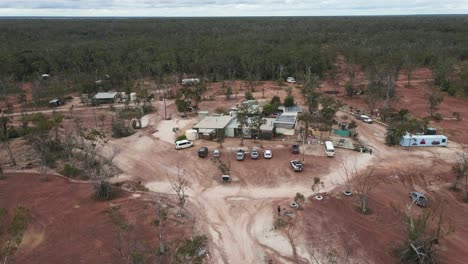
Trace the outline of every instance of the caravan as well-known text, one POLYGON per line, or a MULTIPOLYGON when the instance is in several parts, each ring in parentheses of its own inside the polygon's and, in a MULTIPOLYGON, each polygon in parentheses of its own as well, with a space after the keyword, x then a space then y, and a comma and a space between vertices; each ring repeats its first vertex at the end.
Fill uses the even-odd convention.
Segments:
POLYGON ((326 141, 324 142, 325 148, 325 155, 328 157, 333 157, 335 154, 335 152, 333 144, 331 141, 326 141))

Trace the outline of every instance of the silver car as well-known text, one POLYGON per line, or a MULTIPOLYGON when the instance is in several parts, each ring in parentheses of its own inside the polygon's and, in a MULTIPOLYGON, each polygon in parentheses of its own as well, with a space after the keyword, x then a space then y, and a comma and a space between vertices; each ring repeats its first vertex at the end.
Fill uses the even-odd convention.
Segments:
POLYGON ((214 151, 213 149, 212 155, 213 157, 218 158, 219 158, 221 153, 220 150, 216 149, 214 151))
POLYGON ((252 160, 253 159, 258 159, 259 155, 258 151, 255 149, 253 150, 252 150, 250 154, 252 160))

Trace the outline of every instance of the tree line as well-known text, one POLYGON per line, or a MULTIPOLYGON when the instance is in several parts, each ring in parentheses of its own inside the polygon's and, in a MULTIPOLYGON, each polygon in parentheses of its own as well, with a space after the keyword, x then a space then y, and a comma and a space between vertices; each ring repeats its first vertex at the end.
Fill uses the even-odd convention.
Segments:
POLYGON ((364 69, 379 63, 407 67, 443 65, 436 72, 442 76, 437 81, 444 84, 445 66, 468 58, 468 16, 403 16, 399 17, 333 17, 235 18, 167 18, 133 19, 0 19, 0 37, 4 40, 0 44, 0 70, 3 92, 12 91, 9 82, 35 80, 41 74, 47 73, 70 85, 69 89, 85 89, 84 85, 108 75, 113 86, 131 85, 132 81, 146 76, 160 80, 169 75, 201 76, 213 81, 232 79, 261 80, 271 80, 284 79, 288 76, 299 76, 308 70, 320 76, 332 68, 337 54, 343 54, 349 62, 362 65, 364 69))

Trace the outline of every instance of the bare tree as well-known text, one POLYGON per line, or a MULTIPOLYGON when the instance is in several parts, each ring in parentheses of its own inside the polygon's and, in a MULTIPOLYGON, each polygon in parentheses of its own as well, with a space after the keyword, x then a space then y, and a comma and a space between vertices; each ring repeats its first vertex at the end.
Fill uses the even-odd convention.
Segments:
POLYGON ((363 170, 358 170, 357 165, 355 160, 350 164, 345 160, 342 164, 345 177, 346 177, 346 183, 347 191, 351 191, 357 194, 358 199, 359 207, 362 213, 367 213, 369 209, 368 208, 368 196, 371 191, 380 183, 380 178, 375 176, 373 167, 368 167, 363 170))
POLYGON ((434 116, 434 112, 438 109, 438 107, 442 102, 444 98, 444 96, 440 89, 436 87, 432 87, 428 89, 426 93, 426 97, 428 106, 429 113, 432 118, 434 116))
POLYGON ((404 66, 406 74, 407 80, 407 86, 410 87, 411 85, 412 74, 416 66, 412 58, 407 54, 404 58, 403 61, 404 66))
POLYGON ((69 162, 72 167, 74 167, 74 149, 78 147, 78 143, 77 136, 74 131, 70 128, 66 128, 64 131, 64 140, 62 144, 62 146, 65 152, 68 157, 69 162))
POLYGON ((368 196, 371 191, 379 184, 379 181, 374 178, 374 170, 371 166, 371 168, 366 168, 364 171, 358 172, 354 175, 353 183, 354 189, 358 196, 360 208, 362 213, 368 213, 368 196))
POLYGON ((0 141, 4 144, 4 148, 7 152, 13 165, 16 166, 16 161, 9 145, 9 128, 10 118, 3 114, 0 118, 0 141))
POLYGON ((104 114, 100 114, 98 118, 101 124, 101 127, 104 127, 104 122, 106 118, 106 115, 104 114))
POLYGON ((153 223, 153 224, 157 230, 159 239, 159 254, 163 256, 166 252, 165 241, 166 228, 167 216, 167 206, 163 204, 161 200, 158 200, 157 203, 156 211, 158 218, 153 223))
POLYGON ((180 217, 184 216, 183 212, 186 201, 187 196, 189 195, 186 195, 187 185, 187 181, 185 178, 185 174, 178 164, 177 169, 177 177, 174 182, 170 180, 172 189, 174 190, 177 196, 178 200, 179 209, 177 213, 176 212, 176 216, 180 217))
POLYGON ((3 259, 2 263, 5 264, 12 263, 15 254, 19 248, 22 242, 24 233, 27 229, 29 224, 32 220, 31 214, 29 209, 22 207, 16 207, 12 220, 8 227, 8 232, 6 235, 6 240, 5 244, 0 247, 0 257, 3 259))
POLYGON ((118 228, 119 238, 119 245, 118 250, 123 261, 123 263, 130 263, 131 255, 131 250, 129 242, 128 233, 133 227, 127 220, 124 215, 119 212, 119 206, 111 206, 107 211, 109 217, 114 225, 118 228))
POLYGON ((400 253, 400 259, 402 263, 432 264, 437 262, 437 252, 435 246, 433 245, 439 242, 440 237, 451 231, 442 231, 443 227, 442 223, 443 217, 443 201, 440 205, 438 218, 433 209, 427 209, 419 214, 414 214, 412 210, 414 203, 407 205, 407 212, 402 214, 405 220, 405 228, 406 238, 402 246, 400 253))
POLYGON ((464 150, 464 151, 458 154, 458 159, 456 163, 452 166, 452 172, 454 173, 455 179, 453 184, 450 188, 455 191, 459 190, 459 185, 461 180, 464 179, 465 181, 464 188, 464 198, 465 202, 468 202, 468 154, 467 150, 464 150))

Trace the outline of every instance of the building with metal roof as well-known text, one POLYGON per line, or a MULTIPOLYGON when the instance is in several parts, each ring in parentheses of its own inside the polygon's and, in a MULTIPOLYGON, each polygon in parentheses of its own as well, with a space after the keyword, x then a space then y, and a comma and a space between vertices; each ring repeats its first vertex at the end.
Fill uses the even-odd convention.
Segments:
MULTIPOLYGON (((193 126, 193 129, 197 130, 199 134, 200 137, 206 137, 210 138, 216 135, 220 130, 224 131, 225 129, 231 122, 231 121, 235 118, 228 115, 224 116, 207 116, 203 118, 203 119, 193 126)), ((222 133, 225 134, 225 132, 222 133)))
POLYGON ((114 92, 98 92, 93 98, 96 103, 114 103, 116 100, 119 94, 120 93, 114 92))

